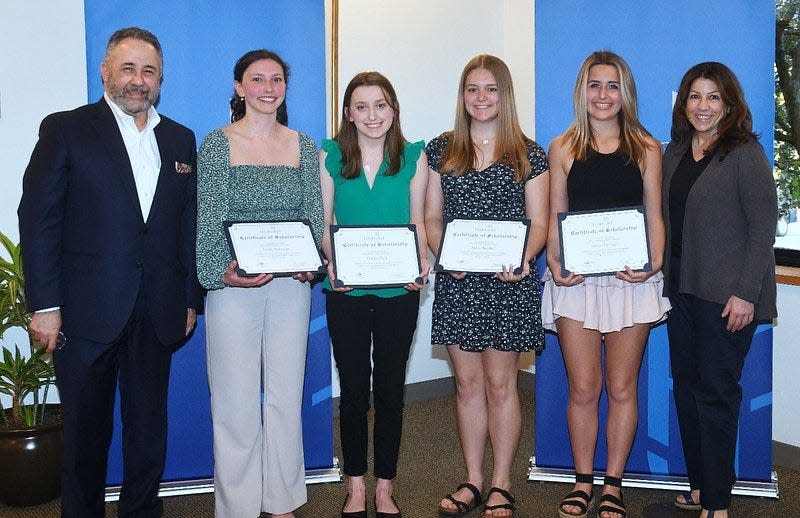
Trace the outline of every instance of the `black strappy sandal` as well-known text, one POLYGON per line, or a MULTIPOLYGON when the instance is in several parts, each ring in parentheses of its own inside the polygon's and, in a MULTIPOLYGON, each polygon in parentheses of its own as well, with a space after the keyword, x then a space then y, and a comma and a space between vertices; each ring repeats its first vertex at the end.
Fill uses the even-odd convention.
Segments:
POLYGON ((492 493, 497 493, 503 496, 507 501, 507 503, 491 505, 485 504, 484 507, 484 513, 489 512, 493 515, 493 511, 497 509, 507 509, 511 511, 509 517, 513 517, 515 512, 515 498, 507 491, 501 488, 495 487, 491 487, 487 494, 486 501, 488 501, 489 497, 492 493))
MULTIPOLYGON (((559 518, 585 518, 593 499, 593 489, 588 495, 585 491, 579 490, 575 490, 566 496, 559 505, 559 518), (570 514, 563 510, 563 506, 573 506, 577 507, 581 510, 580 514, 570 514)), ((583 474, 575 473, 575 483, 593 484, 594 480, 593 474, 583 474)))
POLYGON ((699 501, 696 501, 693 499, 691 490, 687 491, 683 491, 678 494, 673 501, 674 506, 682 510, 693 511, 701 511, 702 507, 699 501), (683 501, 680 500, 680 497, 683 497, 683 501))
MULTIPOLYGON (((604 512, 617 514, 623 518, 627 516, 626 508, 623 501, 621 492, 619 498, 611 494, 602 494, 599 500, 600 505, 598 508, 598 518, 604 512), (614 505, 603 505, 604 501, 614 505)), ((622 488, 622 482, 621 478, 614 477, 606 475, 604 479, 604 485, 608 485, 614 487, 622 488)))
POLYGON ((445 496, 444 498, 452 502, 456 509, 450 509, 439 506, 439 514, 443 516, 454 517, 460 517, 465 515, 483 503, 483 500, 477 487, 470 483, 463 483, 457 487, 453 494, 464 488, 470 489, 474 497, 471 503, 468 503, 461 501, 455 499, 452 493, 445 496))

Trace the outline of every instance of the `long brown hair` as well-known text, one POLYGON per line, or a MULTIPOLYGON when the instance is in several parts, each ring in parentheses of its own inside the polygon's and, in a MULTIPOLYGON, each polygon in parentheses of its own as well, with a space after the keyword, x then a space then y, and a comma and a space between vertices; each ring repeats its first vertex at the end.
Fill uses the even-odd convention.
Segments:
POLYGON ((686 73, 681 81, 676 100, 673 108, 671 134, 671 139, 677 143, 683 143, 689 141, 694 133, 694 128, 689 121, 685 111, 692 84, 696 79, 707 79, 715 83, 722 101, 727 108, 727 112, 720 120, 717 127, 717 140, 704 150, 704 155, 718 148, 722 157, 738 145, 756 139, 757 135, 752 132, 752 118, 750 110, 745 100, 742 88, 735 74, 724 64, 717 62, 704 62, 693 66, 686 73))
POLYGON ((389 176, 396 174, 403 165, 403 149, 405 141, 400 125, 400 108, 394 88, 386 77, 376 71, 360 72, 351 80, 346 89, 344 95, 340 126, 334 140, 338 143, 342 153, 342 167, 341 175, 348 180, 359 176, 362 165, 360 148, 358 142, 358 131, 354 123, 350 121, 347 113, 354 90, 361 86, 376 86, 381 89, 387 102, 394 111, 394 117, 391 125, 387 133, 384 145, 385 153, 389 159, 389 166, 383 174, 389 176))
POLYGON ((620 129, 620 150, 630 163, 642 164, 649 146, 648 141, 649 133, 638 120, 637 107, 638 103, 635 82, 630 68, 623 58, 611 51, 595 51, 584 60, 577 77, 573 93, 574 120, 565 133, 564 141, 575 160, 585 160, 593 144, 593 136, 589 120, 586 93, 591 67, 598 65, 607 65, 616 69, 620 79, 621 108, 618 117, 620 129))
POLYGON ((459 84, 454 128, 447 146, 443 153, 440 172, 461 175, 471 169, 477 161, 476 153, 470 131, 471 117, 467 111, 464 100, 464 93, 467 77, 473 70, 484 69, 492 74, 497 84, 499 95, 495 155, 491 161, 504 160, 515 170, 515 181, 521 181, 530 177, 531 169, 526 144, 527 138, 520 127, 516 107, 512 79, 507 65, 500 59, 494 56, 484 54, 473 57, 466 65, 462 73, 459 84))

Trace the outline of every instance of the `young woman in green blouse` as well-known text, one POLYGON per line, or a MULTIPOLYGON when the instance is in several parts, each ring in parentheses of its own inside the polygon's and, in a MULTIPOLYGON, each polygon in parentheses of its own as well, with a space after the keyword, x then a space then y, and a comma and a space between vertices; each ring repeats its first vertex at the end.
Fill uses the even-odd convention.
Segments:
MULTIPOLYGON (((403 287, 370 289, 332 288, 333 271, 329 265, 329 278, 326 282, 328 326, 340 379, 340 425, 343 455, 343 469, 348 478, 348 493, 341 512, 342 518, 366 518, 367 422, 371 376, 375 410, 375 426, 373 435, 375 490, 374 500, 377 518, 396 518, 402 516, 393 495, 392 479, 396 476, 401 431, 406 364, 415 330, 419 304, 419 292, 425 284, 411 283, 403 287)), ((429 267, 426 255, 423 205, 426 191, 428 169, 423 142, 411 143, 405 141, 400 128, 399 107, 394 89, 384 76, 376 72, 362 72, 352 79, 344 94, 341 126, 334 139, 323 141, 320 157, 320 170, 324 215, 323 252, 331 259, 330 225, 369 225, 416 224, 422 283, 427 278, 429 267)))

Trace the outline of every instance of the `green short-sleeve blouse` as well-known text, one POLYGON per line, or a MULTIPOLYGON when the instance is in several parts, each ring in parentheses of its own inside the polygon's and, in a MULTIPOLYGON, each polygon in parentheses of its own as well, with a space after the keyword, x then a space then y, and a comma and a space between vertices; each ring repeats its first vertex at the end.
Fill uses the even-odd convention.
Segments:
MULTIPOLYGON (((405 143, 400 171, 388 177, 384 173, 388 166, 388 160, 383 160, 371 188, 368 184, 363 172, 356 178, 346 179, 341 176, 342 165, 342 153, 336 140, 327 139, 322 142, 322 149, 326 152, 325 167, 333 179, 334 187, 334 199, 333 210, 336 222, 340 225, 373 225, 406 224, 410 223, 410 183, 416 172, 416 164, 425 146, 424 141, 405 143)), ((382 288, 380 289, 355 289, 346 293, 352 296, 374 295, 381 297, 393 297, 408 293, 404 288, 382 288)), ((327 278, 324 288, 331 289, 327 278)))

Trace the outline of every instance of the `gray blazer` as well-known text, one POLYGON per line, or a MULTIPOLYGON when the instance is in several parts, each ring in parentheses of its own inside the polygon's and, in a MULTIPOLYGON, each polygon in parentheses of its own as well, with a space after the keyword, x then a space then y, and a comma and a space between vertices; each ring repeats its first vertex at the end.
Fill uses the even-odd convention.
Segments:
MULTIPOLYGON (((683 226, 680 292, 724 305, 731 294, 755 304, 755 319, 762 320, 777 317, 776 302, 775 263, 773 250, 777 217, 777 203, 776 190, 771 168, 759 143, 754 140, 732 149, 721 161, 715 156, 693 186, 687 199, 683 226)), ((673 142, 667 147, 663 160, 663 205, 667 239, 664 275, 669 279, 671 240, 669 201, 671 180, 689 143, 679 145, 673 142)), ((669 283, 665 282, 665 291, 668 296, 669 283)))

